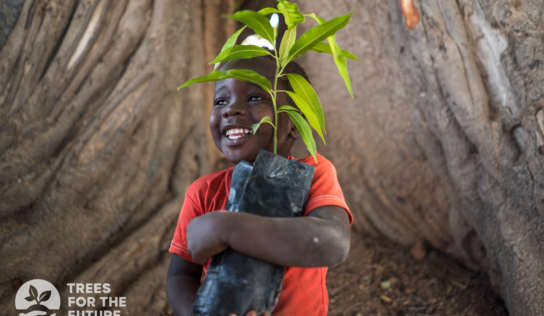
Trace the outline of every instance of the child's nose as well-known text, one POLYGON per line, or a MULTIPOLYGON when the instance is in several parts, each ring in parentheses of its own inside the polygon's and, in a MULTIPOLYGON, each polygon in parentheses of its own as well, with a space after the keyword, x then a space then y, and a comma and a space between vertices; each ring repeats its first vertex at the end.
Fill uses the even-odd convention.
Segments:
POLYGON ((233 103, 226 107, 223 112, 223 117, 226 118, 237 115, 246 115, 247 113, 246 108, 242 105, 236 102, 237 103, 233 103))

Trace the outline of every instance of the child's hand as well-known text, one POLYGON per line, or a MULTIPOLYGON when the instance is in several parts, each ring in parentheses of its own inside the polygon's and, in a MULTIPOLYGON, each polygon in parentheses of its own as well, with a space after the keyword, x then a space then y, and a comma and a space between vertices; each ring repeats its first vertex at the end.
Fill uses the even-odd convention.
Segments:
POLYGON ((226 242, 224 231, 225 231, 224 219, 229 216, 229 212, 214 211, 195 218, 187 225, 187 250, 193 259, 197 264, 203 264, 211 257, 223 251, 229 246, 226 242))

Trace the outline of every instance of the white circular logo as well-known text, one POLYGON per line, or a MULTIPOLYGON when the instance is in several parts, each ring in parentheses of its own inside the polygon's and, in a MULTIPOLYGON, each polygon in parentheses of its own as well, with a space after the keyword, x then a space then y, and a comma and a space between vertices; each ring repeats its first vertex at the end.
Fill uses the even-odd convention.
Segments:
POLYGON ((61 300, 60 295, 54 285, 47 281, 39 279, 34 279, 23 284, 19 289, 16 295, 15 301, 16 309, 21 312, 18 316, 53 316, 57 315, 52 311, 60 309, 61 300))

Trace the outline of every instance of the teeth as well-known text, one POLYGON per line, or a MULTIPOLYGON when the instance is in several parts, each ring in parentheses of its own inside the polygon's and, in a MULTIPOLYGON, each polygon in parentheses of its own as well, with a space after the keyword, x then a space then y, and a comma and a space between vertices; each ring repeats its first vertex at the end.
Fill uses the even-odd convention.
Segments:
POLYGON ((248 129, 236 128, 234 128, 227 131, 226 134, 229 138, 230 139, 236 139, 241 137, 244 135, 232 135, 233 134, 252 134, 252 130, 248 129), (231 134, 232 136, 230 136, 231 134))

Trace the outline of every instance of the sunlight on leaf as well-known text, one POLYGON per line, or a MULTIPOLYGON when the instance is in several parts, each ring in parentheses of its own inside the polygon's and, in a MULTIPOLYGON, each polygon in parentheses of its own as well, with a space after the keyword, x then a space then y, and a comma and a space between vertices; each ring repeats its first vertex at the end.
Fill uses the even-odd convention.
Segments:
POLYGON ((178 90, 196 83, 210 82, 215 81, 219 81, 231 78, 235 78, 241 81, 247 81, 255 83, 262 87, 266 91, 271 94, 272 86, 270 81, 256 72, 251 70, 243 69, 233 69, 231 70, 214 72, 208 75, 192 79, 188 81, 179 87, 178 86, 178 90))
POLYGON ((326 134, 324 115, 323 109, 318 96, 316 92, 311 85, 305 78, 300 75, 296 74, 286 74, 291 85, 296 94, 303 98, 317 118, 319 122, 319 125, 323 130, 326 134))
POLYGON ((294 44, 296 39, 296 27, 286 30, 281 42, 280 46, 279 57, 280 55, 281 66, 285 66, 284 62, 288 59, 286 58, 288 55, 290 50, 294 44))
POLYGON ((246 24, 258 34, 271 43, 274 43, 274 31, 271 25, 269 20, 263 15, 253 11, 247 10, 239 11, 229 17, 235 20, 246 24))
POLYGON ((219 54, 214 61, 210 62, 210 64, 218 63, 236 59, 246 59, 260 56, 269 55, 273 55, 269 51, 263 48, 257 46, 251 45, 236 45, 227 49, 219 54))
POLYGON ((289 91, 285 91, 291 98, 306 117, 309 123, 318 133, 326 145, 325 140, 322 131, 319 119, 318 119, 310 105, 308 105, 304 99, 299 95, 293 92, 289 91))
POLYGON ((294 28, 299 23, 305 23, 305 15, 301 14, 298 8, 297 4, 292 3, 288 1, 279 1, 278 5, 278 9, 284 16, 285 22, 288 28, 289 29, 294 28))
POLYGON ((331 20, 320 25, 314 27, 301 36, 295 43, 291 49, 286 64, 295 58, 299 57, 317 43, 322 41, 328 37, 335 34, 339 30, 345 27, 348 23, 350 19, 354 12, 353 10, 352 12, 346 15, 337 17, 331 20))
POLYGON ((260 14, 266 16, 275 13, 281 13, 280 11, 274 8, 273 8, 267 7, 269 8, 264 8, 257 12, 260 14))
MULTIPOLYGON (((227 49, 228 49, 234 46, 239 36, 242 32, 247 26, 244 26, 229 37, 223 46, 221 50, 220 54, 227 49)), ((219 67, 220 63, 216 63, 214 66, 214 71, 219 67)))

